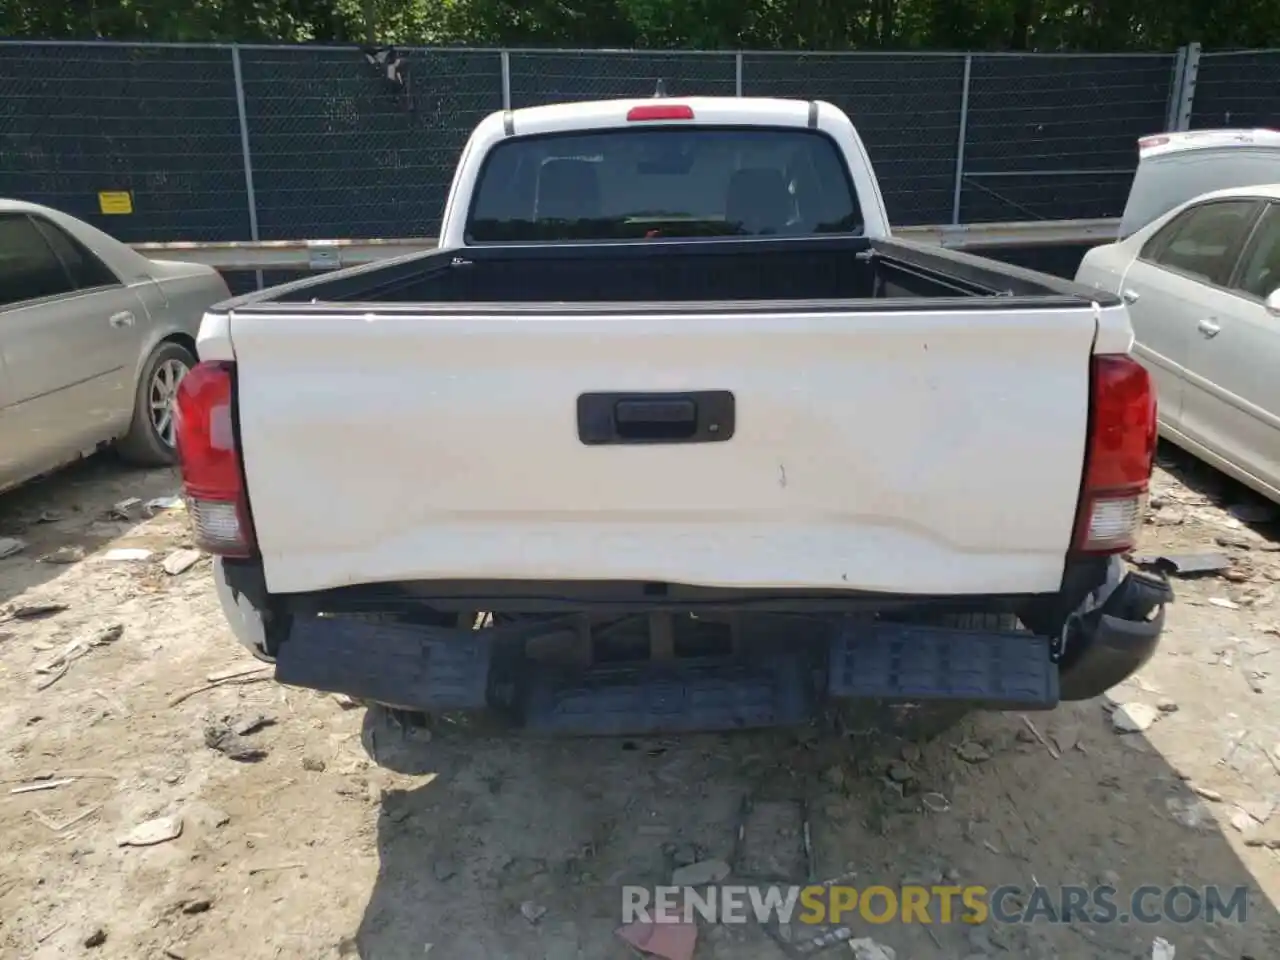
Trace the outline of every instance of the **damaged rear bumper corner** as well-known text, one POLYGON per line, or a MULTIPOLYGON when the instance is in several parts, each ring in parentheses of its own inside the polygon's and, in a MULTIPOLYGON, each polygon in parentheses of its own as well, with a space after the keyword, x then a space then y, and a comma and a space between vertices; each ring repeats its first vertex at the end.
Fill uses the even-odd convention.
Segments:
POLYGON ((1113 558, 1107 583, 1097 591, 1085 607, 1070 618, 1065 626, 1059 667, 1060 695, 1062 701, 1083 701, 1099 696, 1136 673, 1154 654, 1163 630, 1166 605, 1174 599, 1172 588, 1163 576, 1136 571, 1125 572, 1122 560, 1113 558))

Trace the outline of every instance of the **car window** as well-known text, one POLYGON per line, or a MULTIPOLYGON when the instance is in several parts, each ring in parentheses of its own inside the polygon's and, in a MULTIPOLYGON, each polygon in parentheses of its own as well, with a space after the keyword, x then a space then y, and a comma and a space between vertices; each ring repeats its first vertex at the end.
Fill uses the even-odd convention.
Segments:
POLYGON ((671 127, 615 129, 512 138, 495 145, 482 165, 467 226, 467 238, 474 243, 583 241, 681 237, 843 234, 862 233, 861 207, 838 148, 826 135, 811 130, 755 128, 671 127))
POLYGON ((1242 268, 1234 287, 1249 295, 1264 299, 1280 287, 1280 205, 1271 204, 1256 229, 1244 254, 1242 268))
POLYGON ((0 307, 34 299, 70 293, 75 289, 65 268, 32 221, 24 214, 0 214, 0 307))
POLYGON ((1212 283, 1225 283, 1235 262, 1236 254, 1252 223, 1257 204, 1251 200, 1207 202, 1185 211, 1162 230, 1144 247, 1142 255, 1156 264, 1185 273, 1212 283))
POLYGON ((67 269, 77 289, 83 289, 120 284, 120 280, 115 275, 99 258, 73 237, 52 223, 39 217, 30 218, 67 269))

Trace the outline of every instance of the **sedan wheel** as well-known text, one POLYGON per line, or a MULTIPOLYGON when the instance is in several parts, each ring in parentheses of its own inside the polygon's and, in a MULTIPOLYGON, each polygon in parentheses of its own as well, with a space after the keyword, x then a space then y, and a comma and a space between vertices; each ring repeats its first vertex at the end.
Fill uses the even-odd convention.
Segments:
POLYGON ((158 439, 171 450, 175 446, 174 417, 174 407, 178 386, 189 370, 189 366, 180 359, 170 358, 163 361, 155 370, 150 383, 148 394, 151 423, 158 439))
POLYGON ((127 434, 119 440, 118 449, 124 459, 134 464, 146 467, 171 466, 176 462, 175 403, 179 384, 197 361, 191 351, 175 341, 166 341, 159 344, 145 360, 136 388, 133 416, 127 434))

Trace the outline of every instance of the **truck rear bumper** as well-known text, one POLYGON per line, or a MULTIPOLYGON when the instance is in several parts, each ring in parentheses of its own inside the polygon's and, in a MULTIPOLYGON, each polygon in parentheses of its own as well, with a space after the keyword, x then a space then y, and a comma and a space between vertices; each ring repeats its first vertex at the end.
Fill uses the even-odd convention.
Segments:
MULTIPOLYGON (((1138 573, 1124 574, 1117 559, 1087 605, 1068 620, 1062 644, 1026 631, 970 630, 891 622, 864 615, 822 617, 775 615, 734 617, 731 655, 671 656, 617 663, 591 662, 588 615, 555 616, 480 629, 407 623, 379 617, 290 615, 272 657, 251 599, 231 585, 220 566, 215 579, 224 609, 237 637, 260 658, 274 660, 278 681, 425 712, 492 711, 515 727, 546 734, 599 735, 718 730, 802 724, 817 714, 828 700, 850 699, 908 703, 956 702, 987 710, 1047 710, 1064 700, 1090 699, 1125 679, 1152 656, 1163 626, 1164 605, 1173 598, 1166 582, 1138 573), (530 644, 557 640, 568 655, 549 660, 529 657, 530 644)), ((647 613, 649 636, 672 636, 673 614, 647 613)))
POLYGON ((1121 575, 1117 559, 1113 562, 1111 581, 1097 594, 1095 606, 1070 618, 1066 627, 1061 655, 1058 659, 1062 700, 1073 701, 1091 699, 1120 683, 1141 668, 1155 652, 1163 629, 1166 605, 1173 601, 1173 592, 1166 579, 1151 574, 1136 572, 1121 575))

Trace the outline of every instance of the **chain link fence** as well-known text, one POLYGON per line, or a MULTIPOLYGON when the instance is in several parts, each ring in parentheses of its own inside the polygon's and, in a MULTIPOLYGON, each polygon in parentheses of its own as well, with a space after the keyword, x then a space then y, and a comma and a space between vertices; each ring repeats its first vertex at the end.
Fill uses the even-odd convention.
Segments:
POLYGON ((239 50, 259 239, 430 236, 438 225, 458 154, 474 126, 487 114, 501 107, 502 64, 496 53, 425 50, 413 52, 408 86, 401 91, 386 83, 354 51, 293 49, 239 50))
POLYGON ((209 48, 0 44, 0 196, 39 202, 93 222, 124 241, 175 240, 207 241, 245 239, 250 231, 235 82, 228 51, 209 48), (135 199, 135 215, 102 217, 98 197, 100 191, 129 191, 135 199))
POLYGON ((1165 130, 1174 61, 1173 55, 1042 55, 1035 57, 1004 55, 976 55, 972 57, 958 221, 965 222, 1116 217, 1122 212, 1137 159, 1137 138, 1165 130))
MULTIPOLYGON (((1136 162, 1136 139, 1165 128, 1180 81, 1180 55, 1115 55, 647 52, 560 50, 517 51, 411 48, 401 50, 403 87, 355 48, 315 46, 137 45, 14 42, 0 43, 0 195, 48 204, 89 221, 126 241, 426 236, 436 231, 459 152, 475 123, 494 110, 576 100, 652 95, 659 80, 669 95, 770 96, 828 100, 845 109, 857 126, 876 166, 892 222, 906 224, 1119 216, 1136 162), (104 214, 100 192, 129 191, 132 213, 104 214)), ((1275 125, 1280 116, 1280 51, 1203 55, 1190 126, 1275 125)))
POLYGON ((735 96, 737 80, 735 54, 714 53, 608 52, 570 51, 513 52, 509 54, 510 76, 510 107, 516 108, 570 101, 652 96, 660 80, 667 94, 673 96, 735 96))
POLYGON ((963 94, 964 55, 871 55, 759 53, 743 55, 743 95, 826 100, 841 108, 851 117, 866 145, 878 175, 891 220, 899 224, 950 222, 963 94))
POLYGON ((1280 50, 1202 54, 1193 103, 1191 127, 1195 129, 1230 127, 1241 128, 1280 128, 1280 50))

